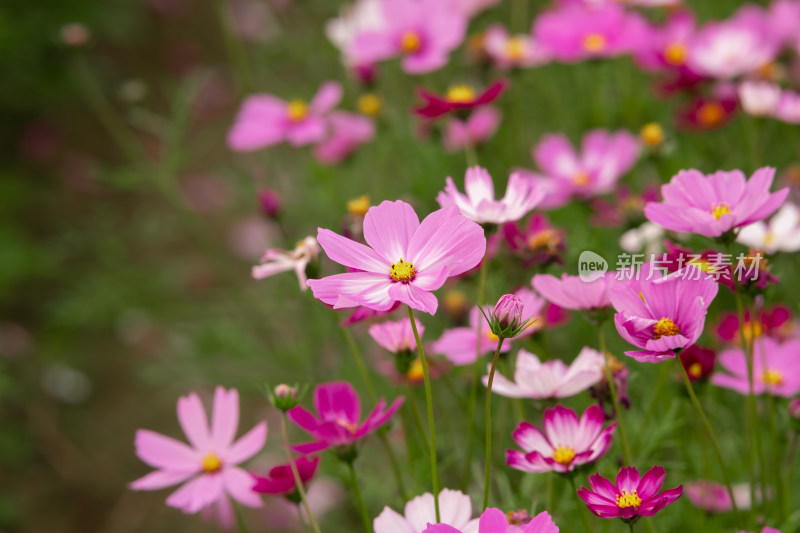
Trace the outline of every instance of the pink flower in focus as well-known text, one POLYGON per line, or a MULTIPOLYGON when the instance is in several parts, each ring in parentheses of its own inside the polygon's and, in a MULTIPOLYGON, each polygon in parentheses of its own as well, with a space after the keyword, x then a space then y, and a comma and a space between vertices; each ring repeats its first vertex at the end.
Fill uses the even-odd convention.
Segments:
POLYGON ((324 83, 309 104, 301 100, 294 100, 287 102, 269 94, 258 94, 247 97, 241 107, 234 124, 228 134, 228 145, 232 150, 242 152, 253 151, 285 141, 294 146, 301 146, 321 142, 327 133, 326 115, 340 102, 342 95, 342 87, 336 82, 324 83))
POLYGON ((695 233, 711 237, 718 237, 731 230, 762 220, 772 214, 784 201, 788 193, 788 187, 771 194, 769 190, 776 171, 771 167, 761 167, 748 181, 742 171, 720 171, 707 176, 696 170, 681 171, 671 179, 670 183, 661 187, 663 202, 650 202, 645 207, 645 216, 651 221, 669 230, 695 233))
MULTIPOLYGON (((499 338, 491 332, 488 325, 482 323, 485 321, 478 308, 474 307, 469 314, 469 327, 459 327, 446 330, 439 339, 431 347, 432 353, 443 355, 455 365, 460 366, 474 363, 478 355, 490 353, 496 350, 499 338), (480 345, 478 341, 478 326, 481 322, 481 332, 480 345)), ((501 353, 505 353, 511 350, 511 343, 504 343, 501 349, 501 353)))
POLYGON ((329 114, 329 136, 314 147, 313 153, 315 158, 322 163, 330 165, 339 164, 355 151, 362 145, 371 141, 375 135, 375 128, 374 121, 367 117, 357 114, 341 111, 335 111, 329 114))
POLYGON ((577 276, 562 274, 560 279, 548 274, 538 274, 533 277, 532 282, 534 288, 542 297, 564 309, 579 310, 596 310, 609 307, 611 303, 609 291, 616 283, 614 273, 607 273, 602 277, 590 282, 585 282, 577 276))
POLYGON ((643 516, 652 516, 666 506, 677 500, 683 494, 683 484, 659 493, 665 478, 665 472, 661 466, 653 466, 641 479, 638 470, 634 467, 628 466, 620 469, 616 479, 616 486, 598 473, 589 477, 590 490, 583 487, 577 491, 578 496, 587 504, 587 508, 594 514, 601 518, 620 518, 624 520, 634 519, 643 516))
POLYGON ((510 35, 507 29, 502 24, 495 24, 486 30, 483 39, 484 49, 494 64, 500 69, 521 68, 539 66, 549 61, 549 54, 543 47, 536 42, 530 34, 510 35))
MULTIPOLYGON (((753 362, 753 392, 757 395, 766 394, 788 398, 800 394, 800 340, 794 339, 781 343, 769 337, 759 337, 754 341, 753 362)), ((733 348, 720 353, 719 362, 725 371, 715 373, 711 378, 711 384, 730 389, 745 395, 749 393, 749 385, 746 358, 744 352, 739 348, 733 348)))
POLYGON ((501 121, 501 113, 494 107, 487 106, 475 109, 465 121, 453 117, 449 118, 443 133, 442 143, 448 152, 453 152, 465 149, 468 146, 477 146, 487 141, 496 133, 501 121))
POLYGON ((437 0, 382 0, 381 5, 382 15, 385 23, 382 27, 361 32, 351 42, 346 53, 356 64, 372 64, 398 56, 403 56, 402 64, 403 70, 410 74, 421 74, 437 70, 447 64, 451 52, 460 45, 464 38, 468 21, 464 14, 453 9, 448 2, 437 0))
POLYGON ((580 155, 576 152, 568 139, 562 134, 547 134, 533 149, 533 159, 544 175, 529 173, 532 180, 546 185, 546 196, 539 206, 545 208, 555 208, 563 206, 573 198, 585 199, 594 196, 611 192, 615 187, 619 179, 633 167, 637 160, 640 152, 640 144, 637 137, 629 132, 622 130, 613 133, 603 130, 591 130, 584 135, 580 155))
MULTIPOLYGON (((516 366, 513 383, 498 371, 494 378, 492 392, 508 397, 542 399, 571 397, 598 383, 603 379, 605 362, 603 355, 588 347, 584 347, 574 361, 568 367, 562 360, 556 360, 541 362, 537 356, 523 349, 517 355, 516 366)), ((485 386, 488 382, 488 375, 481 378, 485 386)))
POLYGON ((500 97, 508 85, 508 80, 501 79, 488 86, 482 93, 476 93, 470 85, 453 85, 445 95, 439 95, 430 91, 423 87, 418 87, 416 92, 422 103, 412 109, 415 114, 425 119, 435 119, 453 111, 473 109, 492 103, 500 97))
MULTIPOLYGON (((254 480, 252 490, 258 493, 273 494, 284 494, 288 495, 294 492, 297 488, 292 470, 290 465, 287 463, 271 468, 266 477, 250 473, 254 480)), ((310 458, 303 456, 295 459, 294 462, 298 472, 301 481, 304 485, 313 478, 319 465, 320 459, 319 457, 310 458)))
MULTIPOLYGON (((429 522, 436 522, 436 515, 433 495, 429 492, 411 499, 405 506, 404 515, 400 514, 388 507, 384 507, 383 511, 373 520, 374 533, 419 533, 425 530, 429 522)), ((439 494, 439 502, 441 523, 460 529, 477 532, 477 519, 472 519, 472 506, 469 496, 457 490, 443 489, 439 494)))
POLYGON ((593 462, 607 453, 611 445, 616 426, 616 422, 603 429, 605 415, 598 405, 591 405, 579 419, 575 412, 560 405, 545 410, 543 424, 544 433, 527 422, 521 422, 513 433, 513 438, 522 450, 506 450, 506 463, 517 470, 534 473, 552 472, 563 473, 569 472, 582 465, 593 462))
MULTIPOLYGON (((388 321, 371 325, 368 331, 373 340, 391 353, 397 353, 417 350, 417 345, 410 319, 406 318, 398 321, 388 321)), ((418 321, 416 321, 417 330, 420 337, 422 337, 424 330, 424 326, 418 321)))
POLYGON ((239 420, 239 399, 237 390, 217 387, 215 393, 212 420, 209 428, 205 411, 199 397, 194 393, 180 398, 177 405, 178 419, 185 434, 189 441, 189 445, 148 430, 137 430, 135 442, 137 457, 157 470, 129 484, 133 490, 155 490, 181 483, 185 484, 167 498, 167 505, 177 508, 188 514, 193 514, 215 503, 223 506, 230 503, 227 496, 248 507, 261 507, 262 501, 251 489, 253 480, 246 471, 236 466, 254 456, 263 448, 267 435, 267 424, 262 422, 238 440, 234 441, 239 420))
POLYGON ((379 311, 387 311, 399 301, 419 310, 432 314, 436 312, 438 301, 430 291, 440 288, 448 277, 456 276, 476 266, 485 255, 486 241, 481 227, 460 214, 457 207, 449 207, 436 211, 420 222, 412 207, 403 201, 385 202, 368 210, 364 220, 364 238, 369 246, 344 238, 329 230, 319 228, 317 240, 330 258, 354 271, 307 282, 316 298, 336 309, 363 306, 379 311))
POLYGON ((353 446, 361 440, 387 422, 404 401, 404 397, 398 397, 387 409, 385 401, 381 399, 378 404, 362 423, 360 419, 361 413, 359 398, 354 388, 348 382, 331 382, 316 386, 314 393, 314 403, 318 417, 301 406, 291 409, 287 414, 289 419, 312 436, 316 440, 308 443, 293 445, 292 449, 303 454, 312 454, 333 447, 353 446))
POLYGON ((466 194, 460 193, 451 178, 447 177, 445 190, 439 193, 437 200, 441 207, 457 206, 463 215, 471 220, 481 224, 489 223, 498 224, 515 221, 523 217, 541 201, 543 194, 543 188, 536 186, 518 173, 512 173, 509 178, 504 197, 496 201, 493 181, 487 170, 481 167, 476 166, 467 169, 464 180, 466 194))
POLYGON ((260 280, 293 269, 298 279, 301 290, 305 291, 307 287, 306 269, 309 263, 318 257, 320 249, 315 237, 308 236, 297 244, 294 250, 290 251, 272 248, 267 250, 261 260, 261 264, 253 267, 251 274, 254 279, 260 280))
POLYGON ((443 523, 436 524, 428 523, 426 529, 421 533, 558 533, 559 529, 546 511, 541 512, 529 522, 522 526, 518 526, 509 524, 509 517, 498 508, 488 508, 481 514, 480 519, 462 529, 458 529, 443 523))

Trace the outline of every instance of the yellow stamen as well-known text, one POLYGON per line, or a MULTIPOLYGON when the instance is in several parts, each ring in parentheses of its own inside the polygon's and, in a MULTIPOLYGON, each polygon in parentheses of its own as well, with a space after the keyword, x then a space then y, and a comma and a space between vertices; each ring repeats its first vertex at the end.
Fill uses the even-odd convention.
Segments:
POLYGON ((202 466, 203 470, 209 473, 212 473, 217 471, 221 468, 222 464, 221 460, 217 456, 212 453, 208 453, 202 460, 202 466))
POLYGON ((572 448, 563 446, 558 446, 554 451, 552 456, 553 460, 565 466, 570 465, 576 455, 574 450, 572 448))
POLYGON ((693 377, 695 378, 699 378, 702 374, 702 366, 699 362, 695 362, 690 365, 688 369, 688 373, 693 377))
POLYGON ((683 65, 686 61, 688 53, 687 48, 681 43, 671 43, 664 51, 664 57, 667 62, 672 65, 677 66, 683 65))
POLYGON ((654 339, 659 339, 666 336, 671 336, 678 335, 680 332, 679 328, 674 321, 669 318, 663 317, 654 325, 653 329, 654 339))
POLYGON ((508 40, 505 47, 505 53, 508 58, 513 61, 517 61, 521 60, 524 56, 525 50, 525 40, 520 37, 513 37, 508 40))
POLYGON ((421 47, 421 42, 420 38, 418 34, 414 32, 407 32, 402 35, 401 40, 401 47, 405 52, 410 53, 417 51, 421 47))
POLYGON ((421 362, 419 358, 416 358, 412 363, 407 373, 407 379, 413 383, 417 383, 423 380, 424 378, 423 370, 421 362))
POLYGON ((572 180, 575 185, 579 187, 586 187, 590 182, 590 177, 588 173, 582 170, 580 170, 573 175, 572 180))
POLYGON ((533 250, 546 249, 552 251, 556 251, 561 241, 561 237, 559 232, 554 229, 546 229, 531 235, 528 239, 527 242, 529 249, 533 250))
POLYGON ((358 110, 363 114, 369 116, 378 116, 382 107, 382 99, 373 93, 367 93, 362 95, 358 98, 357 105, 358 110))
POLYGON ((358 428, 356 424, 347 420, 339 419, 335 423, 339 426, 345 429, 350 433, 355 434, 358 428))
POLYGON ((491 331, 487 331, 486 333, 486 337, 489 341, 493 342, 497 342, 499 339, 500 338, 491 331))
POLYGON ((719 202, 721 203, 716 203, 712 205, 711 214, 719 221, 723 215, 731 213, 731 211, 728 203, 724 202, 719 202))
POLYGON ((452 102, 463 103, 472 102, 475 98, 475 94, 473 89, 467 85, 457 85, 449 88, 447 95, 447 99, 452 102))
POLYGON ((779 386, 783 383, 783 379, 782 374, 778 371, 769 369, 763 373, 762 380, 765 384, 779 386))
POLYGON ((287 112, 290 120, 297 122, 305 118, 307 114, 308 110, 307 106, 304 101, 298 100, 293 100, 289 102, 287 112))
POLYGON ((656 147, 661 145, 664 140, 664 133, 662 127, 657 123, 653 122, 647 124, 641 129, 640 138, 645 145, 651 147, 656 147))
POLYGON ((627 490, 622 490, 621 493, 616 496, 616 502, 619 508, 623 508, 632 507, 637 511, 642 502, 641 498, 638 495, 638 491, 636 490, 629 494, 627 490))
POLYGON ((367 195, 363 195, 352 199, 347 202, 347 210, 351 215, 356 216, 363 217, 367 212, 370 206, 370 197, 367 195))
POLYGON ((594 33, 586 36, 583 40, 583 45, 584 49, 588 51, 593 53, 597 53, 602 51, 606 48, 607 44, 606 38, 600 34, 594 33))
POLYGON ((725 111, 721 104, 714 102, 710 102, 702 105, 698 111, 697 116, 700 123, 706 126, 715 126, 721 123, 725 116, 725 111))
POLYGON ((763 332, 762 326, 760 322, 746 322, 743 331, 744 336, 747 342, 751 342, 754 337, 757 338, 761 336, 763 332))
POLYGON ((401 258, 398 262, 391 264, 390 274, 391 278, 395 281, 407 283, 414 277, 416 273, 413 264, 405 261, 401 258))

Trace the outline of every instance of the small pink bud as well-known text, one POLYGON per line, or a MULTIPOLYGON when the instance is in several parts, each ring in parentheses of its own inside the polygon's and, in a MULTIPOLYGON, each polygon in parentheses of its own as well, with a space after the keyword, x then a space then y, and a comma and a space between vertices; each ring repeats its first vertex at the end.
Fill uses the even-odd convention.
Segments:
POLYGON ((85 45, 88 41, 90 36, 89 32, 83 24, 77 23, 70 23, 63 26, 60 30, 61 41, 65 44, 69 46, 77 47, 85 45))
POLYGON ((523 301, 518 297, 511 294, 506 294, 499 299, 493 311, 494 318, 501 329, 505 330, 509 328, 516 329, 522 324, 523 320, 522 314, 523 310, 523 301))
POLYGON ((280 399, 285 399, 289 398, 294 399, 297 397, 297 390, 293 387, 286 384, 280 384, 274 388, 274 392, 275 396, 280 399))
POLYGON ((276 218, 279 214, 282 208, 282 202, 280 196, 275 191, 268 189, 262 189, 258 195, 259 204, 263 213, 270 218, 276 218))

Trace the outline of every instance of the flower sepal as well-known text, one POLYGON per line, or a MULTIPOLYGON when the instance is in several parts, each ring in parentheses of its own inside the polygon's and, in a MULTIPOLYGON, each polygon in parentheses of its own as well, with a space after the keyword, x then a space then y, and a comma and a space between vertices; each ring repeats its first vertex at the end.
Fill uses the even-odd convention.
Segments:
POLYGON ((267 397, 269 402, 276 408, 284 412, 284 413, 299 405, 308 390, 308 386, 296 384, 292 385, 280 384, 273 388, 267 385, 264 392, 267 397))

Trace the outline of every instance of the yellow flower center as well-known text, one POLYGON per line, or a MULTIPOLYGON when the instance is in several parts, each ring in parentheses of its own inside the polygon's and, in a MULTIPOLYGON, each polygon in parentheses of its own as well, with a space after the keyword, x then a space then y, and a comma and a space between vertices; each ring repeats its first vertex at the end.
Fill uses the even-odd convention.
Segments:
POLYGON ((391 278, 395 281, 406 283, 410 281, 416 274, 413 263, 407 262, 402 258, 398 261, 391 264, 390 274, 391 278))
POLYGON ((690 365, 688 369, 688 373, 693 377, 695 378, 699 378, 702 374, 702 366, 699 362, 695 362, 690 365))
POLYGON ((641 498, 638 495, 638 491, 636 490, 629 494, 627 490, 622 490, 621 493, 616 496, 616 502, 619 508, 623 508, 632 507, 637 511, 642 502, 641 498))
POLYGON ((565 466, 569 466, 573 460, 575 456, 575 452, 572 448, 563 446, 559 446, 554 450, 553 455, 553 460, 565 466))
POLYGON ((677 335, 681 332, 678 327, 673 320, 669 318, 663 317, 654 325, 654 339, 659 339, 666 336, 672 336, 677 335))
POLYGON ((356 198, 352 199, 347 202, 347 209, 350 214, 356 216, 363 217, 367 212, 370 206, 370 197, 367 195, 363 195, 356 198))
POLYGON ((778 371, 770 369, 764 372, 762 378, 763 382, 768 385, 773 385, 778 386, 783 383, 783 379, 782 374, 778 371))
POLYGON ((721 104, 714 102, 710 102, 702 105, 698 112, 698 119, 700 123, 706 126, 714 126, 719 124, 725 118, 725 111, 721 104))
POLYGON ((767 245, 772 244, 775 240, 775 235, 772 231, 768 231, 764 236, 763 242, 767 245))
POLYGON ((297 122, 305 118, 307 114, 308 110, 308 106, 303 101, 299 100, 291 100, 288 105, 288 110, 287 112, 290 120, 297 122))
POLYGON ((345 429, 352 434, 355 434, 357 430, 357 425, 352 422, 348 420, 343 419, 339 419, 335 421, 337 425, 345 429))
POLYGON ((529 249, 534 250, 545 249, 553 251, 556 250, 561 241, 561 238, 559 232, 553 229, 546 229, 531 235, 528 239, 527 242, 529 249))
POLYGON ((401 47, 405 52, 410 53, 417 51, 421 45, 421 41, 419 35, 415 32, 410 31, 403 34, 401 38, 401 47))
POLYGON ((582 170, 580 170, 573 175, 572 180, 575 185, 579 187, 586 187, 590 182, 590 177, 588 173, 582 170))
POLYGON ((671 43, 664 51, 664 57, 667 62, 672 65, 677 66, 683 65, 686 61, 688 53, 687 48, 681 43, 671 43))
POLYGON ((517 61, 523 58, 525 51, 525 40, 520 37, 515 37, 508 40, 505 47, 505 53, 508 59, 512 60, 517 61))
POLYGON ((419 358, 416 358, 412 363, 407 373, 407 377, 409 381, 413 383, 417 383, 424 379, 424 375, 422 366, 421 362, 419 358))
POLYGON ((209 473, 217 472, 221 468, 222 464, 221 460, 213 453, 208 453, 202 460, 202 466, 203 470, 209 473))
POLYGON ((367 93, 359 96, 357 103, 357 107, 362 114, 370 116, 376 116, 380 113, 382 106, 381 98, 373 93, 367 93))
POLYGON ((708 260, 700 258, 692 258, 688 263, 687 261, 687 266, 691 266, 705 273, 712 274, 715 272, 715 267, 708 260))
POLYGON ((762 326, 760 322, 746 322, 743 330, 744 336, 747 342, 751 342, 754 337, 757 338, 761 336, 763 332, 762 326))
POLYGON ((447 95, 447 99, 452 102, 463 103, 472 102, 475 98, 475 94, 473 89, 467 85, 457 85, 449 88, 447 95))
POLYGON ((588 51, 593 53, 597 53, 602 51, 606 48, 607 44, 606 38, 602 34, 593 33, 586 36, 583 40, 583 45, 584 49, 588 51))
POLYGON ((640 138, 645 145, 651 147, 656 147, 661 145, 664 140, 664 133, 662 127, 656 122, 645 124, 640 133, 640 138))
POLYGON ((496 335, 490 330, 486 332, 486 338, 490 341, 495 342, 499 340, 499 337, 496 335))
POLYGON ((731 211, 728 203, 724 202, 719 202, 721 203, 716 203, 712 205, 711 214, 719 221, 723 215, 731 213, 731 211))

